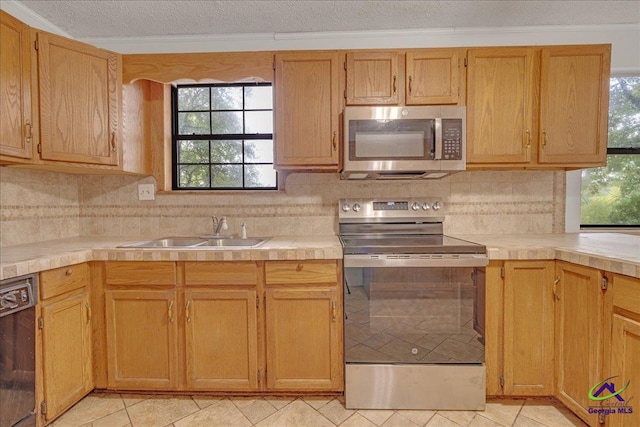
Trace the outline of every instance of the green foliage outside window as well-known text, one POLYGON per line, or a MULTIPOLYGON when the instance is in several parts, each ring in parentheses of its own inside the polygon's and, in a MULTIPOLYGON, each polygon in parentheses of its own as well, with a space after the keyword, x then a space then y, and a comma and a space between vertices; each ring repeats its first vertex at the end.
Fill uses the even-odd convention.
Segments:
POLYGON ((237 84, 235 85, 202 85, 178 86, 174 93, 174 189, 275 189, 277 185, 276 173, 273 167, 272 114, 272 85, 237 84))
POLYGON ((582 171, 581 216, 581 224, 586 225, 610 225, 617 226, 640 225, 640 77, 617 77, 610 80, 610 101, 607 166, 599 168, 586 169, 582 171))

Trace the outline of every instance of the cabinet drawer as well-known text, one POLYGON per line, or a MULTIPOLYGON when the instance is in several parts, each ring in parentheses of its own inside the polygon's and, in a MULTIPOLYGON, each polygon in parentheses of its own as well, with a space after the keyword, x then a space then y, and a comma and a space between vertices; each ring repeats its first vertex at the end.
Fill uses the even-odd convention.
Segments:
POLYGON ((619 275, 614 275, 613 292, 613 305, 637 314, 640 314, 640 279, 619 275))
POLYGON ((132 262, 107 262, 105 270, 105 279, 107 284, 112 285, 175 285, 176 281, 176 266, 174 262, 148 262, 142 261, 138 262, 134 261, 132 262))
POLYGON ((51 298, 71 291, 85 287, 89 283, 90 277, 89 268, 86 263, 82 263, 46 271, 40 273, 40 299, 46 299, 51 298))
POLYGON ((291 261, 269 262, 265 263, 265 275, 267 284, 277 284, 336 283, 338 279, 337 265, 335 260, 313 260, 311 261, 291 261))
POLYGON ((221 262, 185 262, 185 285, 256 285, 258 281, 258 270, 255 262, 242 262, 225 261, 221 262))

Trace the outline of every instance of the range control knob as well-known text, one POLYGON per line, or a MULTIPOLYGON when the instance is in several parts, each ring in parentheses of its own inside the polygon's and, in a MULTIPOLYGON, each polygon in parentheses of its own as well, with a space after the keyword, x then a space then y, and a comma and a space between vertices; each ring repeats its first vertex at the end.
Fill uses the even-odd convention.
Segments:
POLYGON ((412 210, 416 211, 420 209, 420 204, 418 202, 414 202, 411 207, 412 209, 412 210))
POLYGON ((422 209, 426 211, 427 211, 431 208, 428 202, 424 202, 422 205, 422 209))
POLYGON ((348 203, 344 203, 342 206, 342 210, 345 212, 348 212, 351 208, 351 207, 348 203))
POLYGON ((355 212, 359 212, 361 208, 361 206, 357 203, 355 203, 352 208, 353 211, 355 212))
POLYGON ((434 202, 432 206, 433 210, 437 211, 438 210, 442 207, 441 206, 440 202, 434 202))

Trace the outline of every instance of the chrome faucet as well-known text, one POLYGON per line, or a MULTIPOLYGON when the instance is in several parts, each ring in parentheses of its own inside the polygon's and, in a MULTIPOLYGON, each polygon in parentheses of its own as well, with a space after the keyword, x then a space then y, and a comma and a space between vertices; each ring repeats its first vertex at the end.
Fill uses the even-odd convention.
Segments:
POLYGON ((227 219, 224 216, 219 218, 217 216, 213 216, 212 218, 213 222, 213 230, 214 236, 219 236, 220 234, 220 230, 224 230, 228 229, 227 219))

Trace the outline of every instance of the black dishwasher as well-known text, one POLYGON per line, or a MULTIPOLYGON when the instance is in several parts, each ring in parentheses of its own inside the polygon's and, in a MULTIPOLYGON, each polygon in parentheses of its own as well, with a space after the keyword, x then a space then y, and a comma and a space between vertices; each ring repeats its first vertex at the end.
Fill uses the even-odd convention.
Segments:
POLYGON ((36 425, 35 406, 35 325, 37 294, 37 276, 33 274, 0 281, 0 427, 24 427, 36 425))

